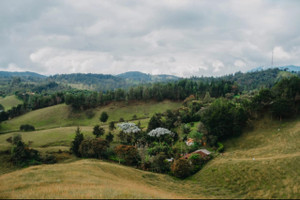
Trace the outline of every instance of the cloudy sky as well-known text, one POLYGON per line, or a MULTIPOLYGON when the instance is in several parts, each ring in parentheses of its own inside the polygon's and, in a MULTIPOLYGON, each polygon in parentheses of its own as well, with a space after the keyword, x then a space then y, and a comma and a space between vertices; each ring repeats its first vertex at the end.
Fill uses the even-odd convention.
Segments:
POLYGON ((128 71, 140 71, 153 74, 159 74, 164 73, 188 77, 194 75, 211 75, 215 76, 232 73, 239 71, 246 71, 255 67, 271 65, 272 49, 274 53, 274 65, 300 65, 300 1, 278 0, 205 0, 87 0, 0 0, 0 70, 11 71, 32 71, 47 75, 65 73, 93 73, 116 74, 128 71))

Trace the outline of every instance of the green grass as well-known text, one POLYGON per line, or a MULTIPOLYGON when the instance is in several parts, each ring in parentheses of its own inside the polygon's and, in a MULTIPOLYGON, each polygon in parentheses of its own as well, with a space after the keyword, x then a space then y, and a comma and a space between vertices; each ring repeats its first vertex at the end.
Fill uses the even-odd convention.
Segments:
MULTIPOLYGON (((4 161, 0 165, 0 198, 300 198, 300 119, 282 122, 266 119, 254 123, 253 130, 248 130, 241 136, 224 142, 225 148, 225 153, 219 155, 212 160, 201 170, 196 174, 184 180, 180 180, 167 175, 151 173, 120 165, 91 159, 80 160, 75 162, 36 166, 18 170, 7 163, 7 157, 0 155, 0 161, 4 161)), ((21 133, 23 138, 26 142, 33 141, 32 146, 41 151, 50 151, 67 150, 73 137, 76 126, 71 127, 65 127, 21 133)), ((0 134, 0 152, 11 146, 4 140, 15 133, 0 134)), ((82 126, 81 128, 85 136, 91 135, 92 126, 82 126)), ((118 116, 113 111, 112 104, 102 109, 110 110, 112 118, 118 116)), ((146 124, 147 119, 143 119, 141 124, 146 124)), ((129 118, 133 115, 131 111, 127 116, 129 118)), ((146 111, 134 111, 139 114, 146 111)), ((192 131, 198 126, 196 122, 192 131)), ((130 110, 135 110, 133 105, 130 110)))
POLYGON ((18 99, 17 98, 17 97, 13 95, 11 96, 7 96, 3 98, 4 97, 0 97, 0 104, 3 105, 6 111, 12 108, 13 107, 19 105, 17 104, 22 104, 22 101, 18 99))
POLYGON ((100 123, 99 118, 101 112, 106 111, 109 116, 108 122, 106 124, 111 121, 118 121, 121 117, 127 120, 132 120, 133 115, 136 115, 139 119, 150 118, 155 112, 163 112, 169 109, 175 109, 180 107, 182 103, 167 101, 161 102, 133 102, 129 104, 119 102, 113 103, 103 107, 99 107, 95 109, 92 109, 94 116, 88 120, 87 115, 87 111, 73 111, 71 107, 64 104, 62 104, 33 111, 23 115, 4 122, 2 122, 0 132, 15 131, 19 129, 20 125, 25 124, 29 124, 33 125, 37 129, 45 129, 58 127, 73 126, 93 126, 100 123))

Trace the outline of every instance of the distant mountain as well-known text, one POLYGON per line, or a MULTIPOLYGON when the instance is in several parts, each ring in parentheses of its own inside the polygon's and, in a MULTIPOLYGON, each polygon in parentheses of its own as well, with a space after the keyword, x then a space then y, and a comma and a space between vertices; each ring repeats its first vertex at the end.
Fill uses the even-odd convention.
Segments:
POLYGON ((83 89, 101 91, 111 90, 117 88, 123 88, 127 86, 126 82, 123 78, 114 76, 113 75, 95 74, 87 73, 89 74, 78 73, 75 73, 71 74, 63 74, 51 76, 48 79, 51 81, 57 81, 55 82, 66 84, 72 87, 79 89, 83 89))
POLYGON ((46 76, 33 72, 25 71, 27 72, 14 72, 4 71, 0 71, 0 77, 6 77, 4 78, 15 77, 24 77, 28 78, 29 77, 42 78, 46 78, 46 76))
POLYGON ((282 71, 297 72, 295 73, 300 72, 300 66, 289 65, 287 66, 271 67, 265 67, 261 66, 250 70, 247 72, 253 72, 262 71, 264 70, 277 68, 282 71))
POLYGON ((176 76, 170 75, 160 74, 162 75, 153 75, 140 72, 136 71, 132 71, 128 72, 117 75, 117 77, 120 77, 128 81, 128 80, 133 81, 137 81, 142 83, 157 82, 161 82, 172 81, 179 80, 180 78, 176 76))

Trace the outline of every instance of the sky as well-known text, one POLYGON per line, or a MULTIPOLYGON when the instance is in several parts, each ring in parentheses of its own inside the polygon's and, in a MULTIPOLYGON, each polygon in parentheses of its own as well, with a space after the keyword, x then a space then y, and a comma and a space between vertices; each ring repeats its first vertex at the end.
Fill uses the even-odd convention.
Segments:
POLYGON ((31 71, 46 75, 69 73, 88 73, 117 74, 129 71, 139 71, 152 74, 170 74, 184 77, 197 76, 217 76, 234 73, 238 71, 244 72, 260 66, 271 66, 272 54, 274 66, 300 65, 300 1, 293 0, 186 0, 53 0, 0 0, 0 71, 31 71))

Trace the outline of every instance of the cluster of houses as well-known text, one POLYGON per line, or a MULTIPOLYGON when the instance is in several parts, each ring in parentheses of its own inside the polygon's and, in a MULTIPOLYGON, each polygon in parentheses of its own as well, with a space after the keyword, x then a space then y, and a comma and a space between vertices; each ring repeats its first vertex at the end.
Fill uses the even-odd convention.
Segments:
MULTIPOLYGON (((210 156, 211 152, 206 149, 199 149, 193 152, 188 154, 182 155, 182 158, 187 159, 191 156, 193 155, 191 154, 198 154, 203 158, 210 156)), ((194 144, 194 140, 192 138, 188 138, 186 142, 185 142, 187 146, 190 146, 194 144)), ((167 161, 171 162, 175 159, 173 158, 169 158, 171 159, 167 159, 167 161)))

